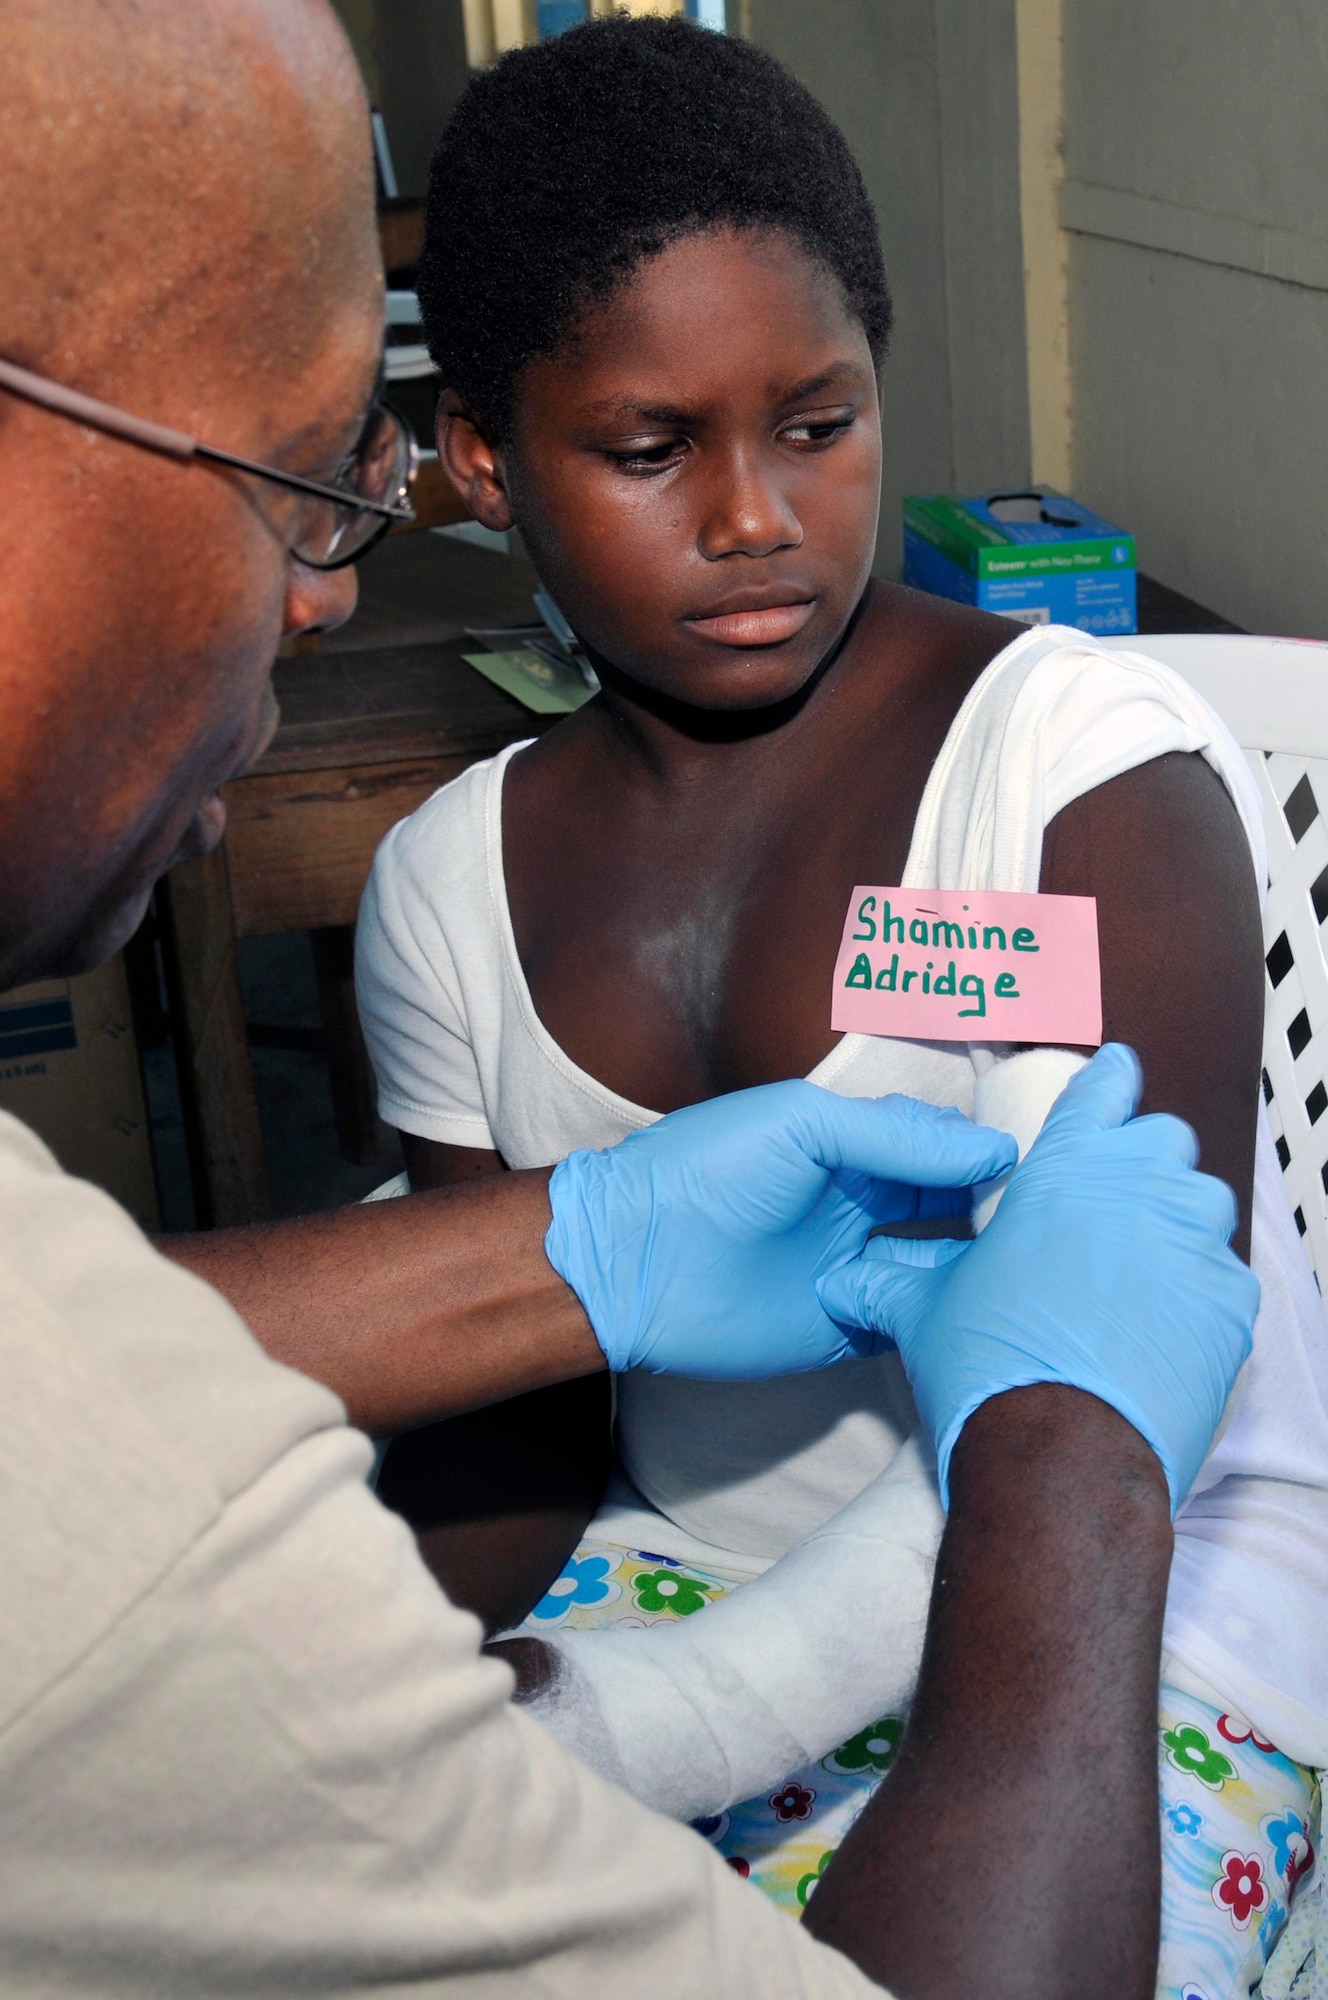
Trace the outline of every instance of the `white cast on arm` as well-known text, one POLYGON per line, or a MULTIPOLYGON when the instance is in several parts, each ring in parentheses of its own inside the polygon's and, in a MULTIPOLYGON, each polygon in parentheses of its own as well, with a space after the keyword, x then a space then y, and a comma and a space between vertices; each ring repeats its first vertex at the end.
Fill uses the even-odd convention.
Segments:
MULTIPOLYGON (((761 1576, 691 1617, 646 1628, 566 1631, 543 1638, 559 1657, 556 1676, 529 1709, 565 1746, 644 1803, 676 1818, 693 1819, 770 1791, 877 1719, 906 1707, 912 1697, 922 1650, 935 1559, 944 1523, 929 1445, 915 1432, 889 1467, 847 1507, 761 1576)), ((979 1068, 974 1117, 1015 1134, 1023 1157, 1061 1089, 1086 1058, 1056 1049, 1033 1049, 979 1068)), ((1004 1179, 980 1195, 974 1226, 983 1228, 1000 1200, 1004 1179)))
POLYGON ((692 1819, 780 1786, 790 1773, 826 1754, 873 1721, 904 1706, 911 1697, 922 1647, 935 1557, 943 1522, 929 1450, 915 1434, 881 1476, 834 1518, 766 1573, 690 1618, 647 1628, 554 1633, 544 1641, 559 1654, 559 1674, 530 1709, 564 1745, 647 1804, 676 1818, 692 1819))

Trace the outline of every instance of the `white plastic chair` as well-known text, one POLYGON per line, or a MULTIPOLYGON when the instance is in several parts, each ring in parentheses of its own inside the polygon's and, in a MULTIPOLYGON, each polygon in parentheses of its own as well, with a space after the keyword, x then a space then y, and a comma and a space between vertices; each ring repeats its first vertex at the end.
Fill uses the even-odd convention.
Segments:
POLYGON ((1192 684, 1226 723, 1247 756, 1263 798, 1270 882, 1265 912, 1266 995, 1263 1086, 1274 1138, 1295 1213, 1321 1292, 1328 1286, 1328 971, 1323 925, 1328 921, 1328 644, 1242 635, 1146 635, 1104 640, 1113 649, 1138 651, 1171 667, 1192 684))

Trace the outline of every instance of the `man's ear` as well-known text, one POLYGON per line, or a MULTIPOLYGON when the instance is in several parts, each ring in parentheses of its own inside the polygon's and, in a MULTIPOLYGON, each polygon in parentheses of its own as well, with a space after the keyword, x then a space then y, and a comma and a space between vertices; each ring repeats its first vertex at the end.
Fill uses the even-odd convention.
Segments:
POLYGON ((508 496, 501 453, 454 390, 448 389, 441 396, 436 421, 436 439, 440 462, 451 484, 466 504, 473 518, 494 532, 504 532, 514 527, 514 516, 508 496))

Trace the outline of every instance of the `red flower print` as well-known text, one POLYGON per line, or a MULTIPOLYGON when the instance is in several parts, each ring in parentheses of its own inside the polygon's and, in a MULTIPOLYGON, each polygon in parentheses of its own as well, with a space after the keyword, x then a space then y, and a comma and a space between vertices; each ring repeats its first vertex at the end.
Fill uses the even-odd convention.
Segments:
POLYGON ((1244 1717, 1229 1713, 1219 1716, 1217 1725, 1218 1732, 1225 1740, 1234 1745, 1241 1745, 1249 1741, 1254 1748, 1265 1754, 1277 1754, 1276 1746, 1269 1741, 1260 1737, 1244 1717))
POLYGON ((726 1857, 727 1864, 736 1874, 745 1879, 750 1877, 750 1862, 742 1856, 726 1857))
POLYGON ((1221 1865, 1223 1873, 1211 1889, 1212 1899, 1219 1910, 1225 1909, 1230 1915, 1235 1928, 1243 1931, 1248 1927, 1251 1917, 1267 1908, 1270 1895, 1263 1875, 1263 1864, 1257 1856, 1243 1856, 1233 1849, 1222 1856, 1221 1865))
POLYGON ((791 1782, 771 1796, 769 1802, 778 1820, 783 1823, 811 1818, 816 1791, 791 1782))

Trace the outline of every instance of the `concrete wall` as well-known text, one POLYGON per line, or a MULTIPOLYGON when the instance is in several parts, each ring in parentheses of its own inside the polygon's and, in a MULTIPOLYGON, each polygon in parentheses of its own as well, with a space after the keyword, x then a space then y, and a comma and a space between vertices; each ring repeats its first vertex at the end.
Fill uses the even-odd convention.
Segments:
POLYGON ((1141 566, 1254 630, 1328 637, 1328 10, 1321 0, 1063 0, 1065 171, 1061 213, 1068 232, 1073 477, 1076 494, 1137 531, 1141 566))
MULTIPOLYGON (((886 479, 877 569, 897 574, 900 495, 915 490, 973 490, 1040 479, 1069 489, 1136 532, 1144 568, 1253 629, 1328 637, 1328 0, 728 0, 729 24, 777 54, 810 86, 847 133, 876 204, 898 318, 885 384, 886 479)), ((391 128, 404 192, 422 184, 430 146, 464 74, 460 0, 337 0, 391 128)))
MULTIPOLYGON (((905 493, 1025 484, 1032 474, 1021 223, 1020 68, 1015 21, 1020 11, 1060 0, 728 0, 729 27, 773 51, 813 90, 846 132, 875 202, 896 309, 896 333, 884 385, 885 477, 877 569, 897 575, 900 561, 900 498, 905 493)), ((388 126, 403 194, 422 189, 432 142, 464 78, 463 0, 335 0, 388 126)))
POLYGON ((1252 629, 1328 637, 1328 6, 1321 0, 742 0, 744 25, 810 85, 847 132, 877 205, 900 320, 885 390, 887 470, 879 569, 897 561, 898 495, 928 488, 969 490, 1036 477, 1069 489, 1136 532, 1144 568, 1252 629))
POLYGON ((811 88, 846 132, 876 205, 898 321, 884 383, 885 479, 878 570, 898 574, 901 494, 929 490, 973 490, 1028 481, 1031 471, 1020 220, 1019 128, 1014 0, 774 0, 744 0, 743 25, 811 88))

